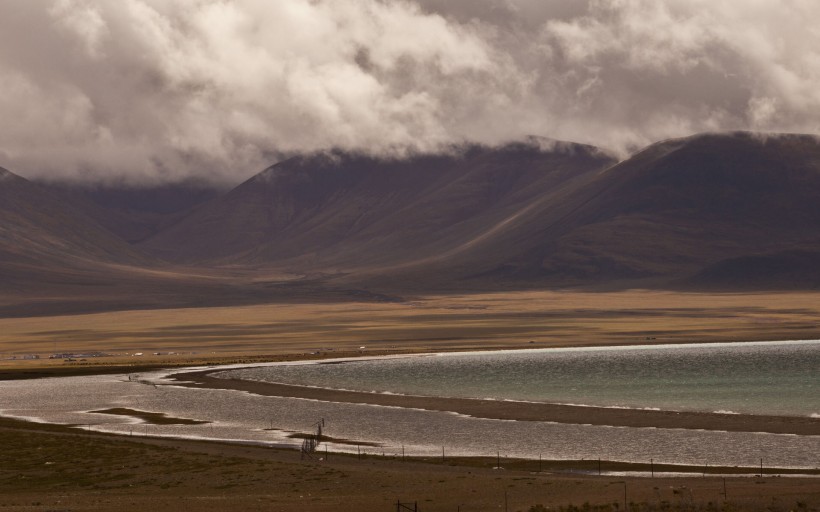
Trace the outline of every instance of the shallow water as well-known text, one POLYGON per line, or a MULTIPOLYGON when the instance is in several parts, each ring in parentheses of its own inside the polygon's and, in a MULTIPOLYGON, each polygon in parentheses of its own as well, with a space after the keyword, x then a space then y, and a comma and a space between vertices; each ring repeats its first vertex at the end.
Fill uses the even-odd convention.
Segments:
POLYGON ((612 407, 648 408, 669 410, 805 416, 820 415, 820 341, 793 342, 558 349, 457 354, 324 364, 283 365, 230 371, 223 375, 234 378, 372 392, 386 392, 416 395, 503 399, 612 407))
MULTIPOLYGON (((89 425, 89 429, 133 435, 196 437, 298 446, 300 441, 287 438, 285 431, 307 432, 319 418, 326 419, 325 434, 338 438, 382 443, 378 448, 362 448, 367 453, 398 455, 404 450, 407 455, 440 455, 443 446, 447 455, 460 456, 517 457, 555 459, 597 459, 663 463, 756 466, 762 457, 766 467, 817 468, 820 464, 820 436, 803 436, 668 429, 590 426, 480 419, 448 413, 366 405, 330 403, 311 400, 258 396, 238 391, 188 388, 168 385, 153 386, 129 380, 124 375, 82 377, 0 382, 0 414, 57 423, 89 425), (211 421, 205 425, 146 426, 137 419, 87 412, 114 407, 121 407, 165 413, 169 416, 211 421)), ((142 375, 141 380, 167 384, 165 371, 142 375)), ((329 444, 330 451, 356 452, 356 446, 329 444)), ((342 367, 346 365, 320 365, 327 368, 342 367)))

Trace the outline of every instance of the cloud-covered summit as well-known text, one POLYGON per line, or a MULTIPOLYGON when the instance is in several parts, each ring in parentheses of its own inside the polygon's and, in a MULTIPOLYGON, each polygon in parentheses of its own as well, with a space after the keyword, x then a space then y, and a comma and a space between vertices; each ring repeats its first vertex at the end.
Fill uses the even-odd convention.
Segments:
POLYGON ((136 183, 199 177, 234 182, 263 168, 283 154, 336 147, 385 154, 432 150, 464 141, 499 143, 531 134, 598 145, 624 151, 660 139, 703 131, 744 129, 820 133, 820 33, 812 23, 820 17, 820 4, 803 0, 684 0, 445 0, 120 0, 116 2, 11 0, 0 5, 0 164, 28 177, 123 180, 136 183))

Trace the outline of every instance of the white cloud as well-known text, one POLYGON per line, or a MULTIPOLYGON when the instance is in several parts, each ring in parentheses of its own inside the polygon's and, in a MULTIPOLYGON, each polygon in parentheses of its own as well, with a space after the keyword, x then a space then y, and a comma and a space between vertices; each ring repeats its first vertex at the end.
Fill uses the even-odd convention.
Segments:
POLYGON ((90 57, 98 57, 104 38, 109 35, 107 25, 98 8, 92 4, 81 0, 57 0, 48 11, 60 26, 74 35, 90 57))
POLYGON ((820 19, 820 3, 804 0, 665 0, 412 0, 121 0, 116 2, 11 0, 0 4, 0 116, 0 165, 29 176, 82 177, 139 181, 171 179, 194 175, 234 181, 264 168, 283 152, 308 151, 333 146, 377 152, 432 150, 463 139, 492 143, 534 135, 579 141, 625 150, 660 139, 709 130, 748 129, 820 132, 820 32, 811 21, 820 19))

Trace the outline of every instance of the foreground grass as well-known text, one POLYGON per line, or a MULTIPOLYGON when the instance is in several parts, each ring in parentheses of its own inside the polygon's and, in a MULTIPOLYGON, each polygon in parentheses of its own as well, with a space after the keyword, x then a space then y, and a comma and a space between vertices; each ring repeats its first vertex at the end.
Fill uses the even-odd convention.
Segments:
POLYGON ((488 461, 474 459, 429 461, 331 455, 329 461, 316 458, 301 460, 297 451, 190 441, 116 437, 64 427, 0 420, 0 510, 151 510, 156 512, 185 510, 394 511, 396 500, 419 503, 419 510, 504 510, 515 511, 568 510, 624 510, 625 490, 627 510, 820 510, 820 478, 726 478, 727 500, 723 498, 723 477, 649 478, 627 478, 533 471, 532 461, 504 461, 504 470, 489 469, 488 461))

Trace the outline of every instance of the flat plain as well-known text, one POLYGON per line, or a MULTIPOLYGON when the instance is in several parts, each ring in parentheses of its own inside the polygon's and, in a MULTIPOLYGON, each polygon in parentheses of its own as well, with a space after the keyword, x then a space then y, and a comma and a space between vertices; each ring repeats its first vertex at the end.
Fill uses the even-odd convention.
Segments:
MULTIPOLYGON (((0 505, 3 510, 235 510, 366 511, 395 510, 397 500, 419 503, 419 510, 529 510, 539 504, 550 509, 624 510, 624 489, 629 510, 820 510, 820 479, 815 477, 733 476, 700 472, 700 468, 655 468, 659 471, 687 470, 690 476, 652 478, 606 474, 606 470, 648 470, 645 466, 604 465, 605 475, 599 477, 589 461, 547 462, 540 472, 536 461, 503 461, 504 470, 492 469, 498 462, 484 459, 400 460, 369 455, 361 459, 345 455, 301 460, 297 451, 194 441, 117 437, 69 428, 0 420, 0 505)), ((215 363, 475 349, 500 349, 600 345, 799 339, 820 338, 820 295, 811 292, 715 294, 632 290, 623 292, 527 292, 415 297, 402 302, 335 302, 131 311, 0 319, 0 352, 4 353, 0 375, 4 379, 69 374, 130 371, 141 368, 215 363), (71 362, 46 357, 53 353, 81 353, 90 351, 105 351, 110 357, 83 357, 71 362), (21 360, 24 354, 40 354, 41 360, 21 360)), ((735 468, 713 468, 709 471, 735 473, 735 468)))
MULTIPOLYGON (((326 302, 126 311, 74 315, 0 319, 0 352, 3 356, 98 351, 114 354, 144 353, 142 362, 155 352, 178 352, 176 359, 247 354, 279 356, 332 350, 362 352, 421 351, 663 343, 812 339, 820 338, 820 294, 812 292, 700 293, 634 290, 619 292, 550 291, 421 296, 398 302, 326 302)), ((40 364, 44 362, 3 361, 3 365, 40 364)), ((111 362, 111 358, 99 358, 91 362, 111 362)), ((175 361, 174 357, 163 355, 162 360, 175 361)))

